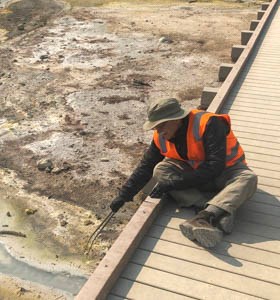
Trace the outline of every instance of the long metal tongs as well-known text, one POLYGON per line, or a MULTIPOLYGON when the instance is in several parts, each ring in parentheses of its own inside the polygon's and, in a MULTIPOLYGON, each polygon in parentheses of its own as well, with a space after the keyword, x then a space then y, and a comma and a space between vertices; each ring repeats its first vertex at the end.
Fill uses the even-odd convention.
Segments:
MULTIPOLYGON (((88 256, 92 248, 94 242, 104 228, 115 214, 115 212, 111 211, 99 225, 91 235, 88 240, 84 250, 84 254, 88 256)), ((155 190, 158 184, 153 178, 152 179, 149 184, 149 187, 147 183, 147 195, 151 195, 155 190)))
POLYGON ((88 255, 90 252, 92 248, 94 242, 99 235, 102 231, 104 228, 115 214, 115 213, 111 211, 99 225, 91 235, 88 240, 84 251, 85 255, 88 255))

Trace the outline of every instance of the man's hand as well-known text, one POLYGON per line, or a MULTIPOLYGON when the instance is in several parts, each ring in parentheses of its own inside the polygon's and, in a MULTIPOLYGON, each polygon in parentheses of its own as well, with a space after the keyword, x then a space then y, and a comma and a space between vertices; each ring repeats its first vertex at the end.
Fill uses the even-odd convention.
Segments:
POLYGON ((118 196, 119 197, 117 197, 111 202, 110 206, 111 210, 115 213, 123 206, 125 202, 122 198, 118 196))
POLYGON ((152 191, 150 195, 151 198, 161 198, 163 194, 168 192, 174 189, 174 187, 172 183, 166 182, 158 182, 157 184, 152 191))

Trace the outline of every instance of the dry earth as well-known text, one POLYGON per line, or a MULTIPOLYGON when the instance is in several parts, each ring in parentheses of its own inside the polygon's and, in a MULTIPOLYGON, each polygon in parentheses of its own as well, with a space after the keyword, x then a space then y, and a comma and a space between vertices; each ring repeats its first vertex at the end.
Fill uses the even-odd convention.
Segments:
MULTIPOLYGON (((10 252, 30 263, 54 270, 69 268, 74 272, 87 274, 91 272, 137 208, 143 196, 139 196, 118 213, 99 239, 90 257, 83 257, 83 247, 89 235, 109 211, 109 204, 136 164, 150 140, 150 133, 142 132, 142 125, 145 119, 146 106, 153 98, 176 96, 186 108, 197 107, 203 86, 219 86, 217 75, 219 63, 230 61, 231 45, 240 43, 240 30, 248 29, 250 20, 255 19, 258 6, 254 3, 215 2, 191 3, 184 1, 142 1, 142 5, 121 2, 110 4, 108 0, 104 6, 90 7, 91 3, 100 1, 72 1, 68 3, 51 0, 24 0, 13 2, 10 6, 0 10, 0 134, 0 199, 0 225, 26 233, 28 238, 1 236, 0 241, 6 244, 10 252), (43 171, 38 170, 37 163, 43 158, 51 161, 52 166, 43 171), (26 208, 38 210, 30 216, 24 212, 26 208), (88 7, 76 7, 77 2, 88 7), (11 217, 6 216, 9 210, 11 217)), ((50 299, 42 293, 41 298, 50 299)))

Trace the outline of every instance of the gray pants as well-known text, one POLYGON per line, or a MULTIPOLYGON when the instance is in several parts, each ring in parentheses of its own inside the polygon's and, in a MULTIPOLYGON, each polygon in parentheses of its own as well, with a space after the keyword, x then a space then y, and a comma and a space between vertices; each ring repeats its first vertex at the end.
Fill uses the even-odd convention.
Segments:
MULTIPOLYGON (((176 190, 169 192, 170 196, 177 202, 180 207, 186 207, 195 206, 203 208, 210 204, 222 209, 231 214, 233 214, 241 204, 251 197, 255 193, 257 186, 257 177, 244 163, 239 163, 231 167, 225 169, 222 174, 215 178, 210 182, 198 188, 191 188, 184 190, 176 190)), ((189 172, 193 172, 193 169, 185 162, 173 159, 166 158, 156 166, 154 170, 154 178, 160 181, 171 180, 176 180, 182 173, 189 172)))

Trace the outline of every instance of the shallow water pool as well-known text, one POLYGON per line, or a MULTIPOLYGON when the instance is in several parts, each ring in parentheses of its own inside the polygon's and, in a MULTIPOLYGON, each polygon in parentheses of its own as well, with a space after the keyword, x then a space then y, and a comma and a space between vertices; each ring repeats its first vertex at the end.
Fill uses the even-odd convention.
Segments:
POLYGON ((46 271, 32 266, 24 262, 19 261, 10 255, 7 251, 4 245, 0 243, 0 273, 10 276, 19 278, 25 280, 38 283, 49 287, 65 291, 72 295, 76 295, 88 279, 85 277, 71 275, 70 273, 66 272, 59 272, 55 273, 46 271))

